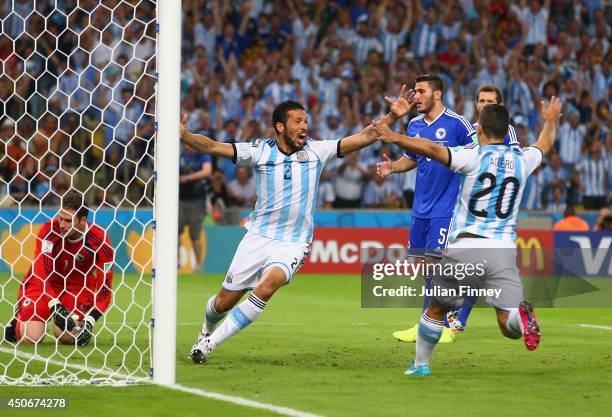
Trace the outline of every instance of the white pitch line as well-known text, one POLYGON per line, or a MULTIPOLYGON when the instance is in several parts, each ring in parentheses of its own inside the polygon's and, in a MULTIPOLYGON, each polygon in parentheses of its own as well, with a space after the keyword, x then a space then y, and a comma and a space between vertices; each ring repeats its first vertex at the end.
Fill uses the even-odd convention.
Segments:
POLYGON ((206 391, 201 389, 184 386, 179 384, 168 386, 164 385, 163 387, 208 398, 214 399, 239 405, 273 412, 279 414, 292 417, 323 417, 323 416, 302 411, 286 407, 278 406, 272 404, 264 403, 243 398, 244 397, 233 396, 206 391))
MULTIPOLYGON (((178 384, 172 385, 160 385, 161 387, 170 389, 238 405, 253 408, 260 409, 291 417, 323 417, 323 416, 294 409, 256 401, 237 396, 233 396, 202 390, 203 389, 189 387, 178 384)), ((102 375, 142 383, 152 383, 151 379, 142 377, 134 377, 116 372, 107 371, 76 364, 70 364, 37 355, 19 351, 15 349, 11 349, 0 347, 0 352, 12 354, 25 359, 39 361, 59 366, 85 371, 94 375, 102 375)))
POLYGON ((25 359, 43 362, 59 366, 87 372, 93 375, 101 375, 113 378, 117 378, 142 383, 149 383, 151 380, 147 377, 137 377, 119 373, 120 372, 112 372, 101 369, 93 368, 82 365, 72 364, 43 357, 39 355, 22 352, 18 350, 0 347, 0 352, 14 355, 25 359))
POLYGON ((601 325, 583 324, 577 324, 578 327, 589 328, 600 329, 605 330, 612 331, 612 326, 601 325))

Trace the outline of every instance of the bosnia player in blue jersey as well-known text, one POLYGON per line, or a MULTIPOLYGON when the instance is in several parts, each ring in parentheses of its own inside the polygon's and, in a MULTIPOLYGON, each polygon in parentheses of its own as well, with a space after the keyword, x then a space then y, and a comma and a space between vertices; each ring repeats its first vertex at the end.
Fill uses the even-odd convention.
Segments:
MULTIPOLYGON (((438 261, 446 244, 446 239, 459 184, 459 176, 439 162, 407 151, 398 161, 392 162, 384 155, 385 160, 377 165, 377 175, 384 177, 395 172, 405 172, 417 167, 417 176, 409 239, 409 251, 411 256, 424 257, 426 265, 438 261)), ((477 140, 474 129, 467 119, 445 108, 442 103, 443 93, 443 81, 435 75, 424 75, 416 78, 414 91, 417 110, 420 114, 409 122, 407 132, 410 137, 430 138, 443 146, 462 146, 477 140)), ((406 330, 394 332, 393 336, 403 341, 412 342, 416 341, 418 325, 406 330)), ((447 328, 444 333, 442 342, 452 342, 455 334, 447 328)), ((426 287, 431 286, 431 276, 424 279, 426 287)), ((428 303, 428 297, 424 297, 424 309, 428 303)), ((396 117, 403 117, 406 113, 398 113, 396 117)))
MULTIPOLYGON (((375 142, 375 132, 372 126, 367 127, 359 133, 345 138, 332 140, 311 140, 308 136, 308 119, 303 105, 293 101, 284 101, 273 110, 272 125, 276 132, 276 138, 260 139, 250 143, 218 143, 204 136, 186 132, 186 114, 181 123, 181 139, 201 152, 230 159, 235 163, 253 168, 257 192, 257 202, 246 223, 247 232, 237 249, 228 271, 217 294, 208 299, 205 311, 205 322, 190 355, 193 362, 202 364, 206 362, 211 352, 220 344, 247 326, 260 315, 275 292, 288 283, 303 263, 310 249, 314 229, 313 215, 317 205, 318 185, 321 172, 329 161, 365 147, 375 142), (250 292, 246 300, 239 302, 246 292, 250 292), (229 312, 229 318, 223 319, 229 312)), ((403 87, 397 101, 411 102, 413 96, 410 92, 405 96, 403 87)), ((392 113, 384 118, 390 125, 395 119, 392 113)))
POLYGON ((522 194, 528 177, 541 163, 543 158, 553 147, 557 121, 560 117, 561 105, 559 99, 553 96, 548 106, 542 101, 541 112, 545 122, 536 144, 524 149, 504 145, 504 136, 508 133, 509 117, 507 109, 500 105, 486 106, 481 112, 477 131, 481 146, 474 143, 466 146, 450 148, 425 139, 410 138, 392 131, 388 126, 375 124, 376 133, 386 142, 394 143, 406 150, 442 163, 454 171, 461 173, 460 188, 454 209, 453 220, 449 233, 448 243, 442 260, 444 267, 472 265, 474 271, 468 278, 455 275, 435 275, 429 306, 420 319, 414 359, 404 373, 408 375, 431 375, 429 364, 434 349, 441 337, 445 318, 451 308, 462 304, 464 292, 475 288, 486 290, 486 303, 496 309, 498 325, 502 334, 511 339, 523 338, 527 350, 536 350, 541 338, 538 324, 531 304, 524 299, 524 290, 517 266, 516 231, 517 218, 522 194))

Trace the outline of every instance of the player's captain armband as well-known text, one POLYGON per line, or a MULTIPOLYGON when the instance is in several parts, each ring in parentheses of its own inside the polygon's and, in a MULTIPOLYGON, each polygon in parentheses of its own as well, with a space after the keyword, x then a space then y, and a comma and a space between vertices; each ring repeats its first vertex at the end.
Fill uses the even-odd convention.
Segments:
POLYGON ((236 153, 236 163, 243 165, 250 165, 254 163, 254 156, 255 152, 259 149, 259 142, 256 147, 251 143, 235 143, 236 153))
POLYGON ((43 240, 41 246, 41 252, 49 254, 52 253, 54 245, 53 246, 53 242, 47 240, 43 240))
POLYGON ((111 271, 112 270, 113 262, 105 262, 103 266, 104 273, 107 273, 111 271))

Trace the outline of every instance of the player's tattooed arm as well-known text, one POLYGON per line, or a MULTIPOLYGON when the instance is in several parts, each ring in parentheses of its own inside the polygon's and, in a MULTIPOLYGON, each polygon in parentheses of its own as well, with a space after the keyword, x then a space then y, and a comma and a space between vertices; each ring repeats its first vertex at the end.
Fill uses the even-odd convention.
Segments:
POLYGON ((192 133, 187 131, 187 116, 186 114, 182 116, 180 123, 180 140, 191 146, 200 152, 230 159, 235 159, 236 153, 234 146, 232 144, 220 143, 211 139, 206 136, 192 133))
POLYGON ((561 115, 562 103, 558 97, 553 96, 548 104, 541 100, 541 114, 545 122, 539 136, 537 141, 533 146, 538 148, 542 151, 543 155, 547 154, 553 146, 556 133, 556 125, 561 115))
POLYGON ((410 152, 424 156, 442 163, 449 166, 450 161, 449 148, 440 145, 428 139, 416 138, 411 137, 398 133, 394 132, 386 125, 374 120, 373 125, 377 133, 379 139, 387 143, 393 143, 410 152))

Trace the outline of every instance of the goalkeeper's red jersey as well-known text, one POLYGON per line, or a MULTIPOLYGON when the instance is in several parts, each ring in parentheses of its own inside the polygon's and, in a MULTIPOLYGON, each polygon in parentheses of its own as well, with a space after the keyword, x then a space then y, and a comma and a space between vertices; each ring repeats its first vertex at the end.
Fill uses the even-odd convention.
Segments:
POLYGON ((60 232, 58 219, 53 219, 43 225, 37 237, 33 264, 22 280, 24 293, 39 292, 52 298, 59 298, 64 295, 71 294, 76 296, 81 300, 90 300, 91 306, 104 313, 111 301, 112 291, 113 267, 114 252, 111 242, 103 229, 95 224, 87 223, 86 230, 82 238, 74 241, 63 237, 60 232))

